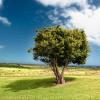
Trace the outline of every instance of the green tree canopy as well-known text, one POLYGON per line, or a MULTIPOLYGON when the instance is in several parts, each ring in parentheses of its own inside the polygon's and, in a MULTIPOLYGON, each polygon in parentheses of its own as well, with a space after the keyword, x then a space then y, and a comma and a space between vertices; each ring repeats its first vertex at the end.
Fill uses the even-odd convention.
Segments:
POLYGON ((51 26, 53 27, 49 27, 41 29, 36 32, 37 34, 35 38, 35 45, 33 49, 32 48, 33 52, 34 59, 38 59, 50 65, 56 77, 57 81, 57 83, 63 83, 62 78, 64 81, 63 76, 64 67, 68 65, 69 64, 73 63, 74 64, 85 64, 86 60, 86 59, 88 55, 89 50, 88 43, 84 30, 78 29, 66 29, 60 26, 51 26), (63 67, 62 73, 59 72, 57 67, 63 67), (58 73, 57 75, 55 74, 58 73))

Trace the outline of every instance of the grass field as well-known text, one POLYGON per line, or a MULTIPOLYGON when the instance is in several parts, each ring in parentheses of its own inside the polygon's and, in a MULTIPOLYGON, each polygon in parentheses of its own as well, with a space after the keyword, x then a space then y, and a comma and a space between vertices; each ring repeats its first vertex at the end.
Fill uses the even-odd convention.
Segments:
POLYGON ((0 67, 0 100, 100 100, 100 71, 99 69, 95 69, 73 68, 68 68, 65 73, 66 84, 62 85, 57 85, 54 83, 55 81, 53 74, 49 68, 29 68, 31 67, 23 68, 15 68, 11 67, 11 68, 4 67, 0 67))

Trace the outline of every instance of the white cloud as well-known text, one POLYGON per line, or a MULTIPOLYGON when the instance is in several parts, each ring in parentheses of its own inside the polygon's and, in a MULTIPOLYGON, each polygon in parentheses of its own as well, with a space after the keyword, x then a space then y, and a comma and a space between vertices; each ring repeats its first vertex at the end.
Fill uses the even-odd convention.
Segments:
POLYGON ((52 6, 56 8, 51 12, 50 10, 50 14, 48 16, 52 21, 54 23, 63 25, 68 28, 80 28, 84 29, 87 35, 89 41, 97 45, 100 45, 100 7, 97 8, 93 5, 89 4, 89 1, 93 1, 91 0, 36 0, 46 6, 52 6), (78 10, 74 7, 75 8, 69 7, 73 4, 77 4, 81 9, 82 10, 78 10), (63 19, 59 18, 62 17, 63 17, 63 19), (65 8, 68 7, 70 8, 65 8), (67 19, 70 18, 69 20, 67 19))
MULTIPOLYGON (((5 17, 0 16, 0 23, 2 23, 9 26, 10 24, 11 26, 11 22, 5 17)), ((1 8, 3 4, 3 0, 0 0, 0 8, 1 8)))
POLYGON ((3 49, 5 47, 2 45, 0 45, 0 49, 3 49))
POLYGON ((3 0, 0 0, 0 6, 1 8, 3 4, 3 0))
POLYGON ((62 7, 69 6, 73 4, 76 4, 82 7, 84 7, 89 6, 86 4, 88 4, 87 0, 35 0, 41 3, 46 6, 55 6, 62 7))
POLYGON ((6 25, 11 25, 11 23, 7 18, 0 16, 0 22, 6 25))

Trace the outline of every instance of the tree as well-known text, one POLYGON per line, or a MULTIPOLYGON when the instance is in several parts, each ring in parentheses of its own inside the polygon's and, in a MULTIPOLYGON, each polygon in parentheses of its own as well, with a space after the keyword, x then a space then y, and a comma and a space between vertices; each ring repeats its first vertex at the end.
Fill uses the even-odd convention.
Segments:
POLYGON ((88 56, 89 49, 88 44, 88 40, 87 42, 86 36, 84 31, 80 29, 66 29, 60 26, 51 26, 53 27, 49 27, 41 29, 40 28, 37 32, 36 31, 37 35, 34 39, 35 40, 35 44, 34 48, 32 48, 34 59, 36 59, 41 60, 41 61, 46 63, 49 64, 56 77, 56 80, 57 84, 61 84, 65 83, 64 77, 64 73, 65 67, 72 63, 75 64, 85 64, 87 56, 88 56), (60 72, 58 68, 58 67, 62 67, 62 71, 60 72))

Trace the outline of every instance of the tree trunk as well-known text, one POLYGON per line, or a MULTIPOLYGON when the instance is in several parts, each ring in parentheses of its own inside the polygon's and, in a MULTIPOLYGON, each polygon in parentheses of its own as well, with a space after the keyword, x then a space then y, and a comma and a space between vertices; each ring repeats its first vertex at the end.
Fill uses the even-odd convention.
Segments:
POLYGON ((59 84, 64 84, 65 82, 64 75, 63 77, 60 73, 60 75, 56 76, 56 83, 59 84))
POLYGON ((60 73, 57 66, 59 65, 57 65, 57 61, 58 60, 54 59, 53 60, 51 63, 51 68, 54 73, 54 74, 56 78, 56 83, 59 84, 64 84, 65 82, 64 75, 65 65, 62 69, 62 72, 60 73))
POLYGON ((58 66, 51 66, 52 71, 53 71, 56 78, 56 83, 59 84, 64 84, 65 83, 64 74, 63 76, 64 72, 64 70, 63 68, 62 73, 60 73, 57 67, 58 66))

